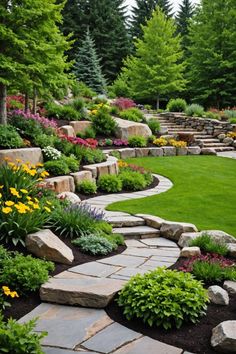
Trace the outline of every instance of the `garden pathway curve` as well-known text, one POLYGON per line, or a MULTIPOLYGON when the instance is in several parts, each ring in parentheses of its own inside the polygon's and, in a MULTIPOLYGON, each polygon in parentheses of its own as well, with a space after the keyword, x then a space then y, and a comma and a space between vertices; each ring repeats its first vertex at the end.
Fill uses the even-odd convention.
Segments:
MULTIPOLYGON (((114 212, 105 212, 107 218, 115 227, 122 226, 131 230, 137 229, 142 233, 137 240, 137 232, 130 235, 126 241, 127 249, 121 254, 74 267, 50 279, 41 289, 41 297, 44 292, 49 303, 43 303, 21 319, 21 323, 37 317, 36 332, 47 331, 48 335, 42 341, 44 354, 73 354, 77 353, 90 354, 103 354, 107 353, 120 354, 191 354, 181 349, 150 338, 113 321, 106 313, 103 308, 94 308, 88 307, 87 301, 94 301, 94 307, 99 304, 104 307, 105 302, 117 292, 130 277, 138 273, 142 274, 159 266, 169 266, 175 263, 179 255, 179 248, 174 242, 155 235, 150 235, 150 230, 145 229, 144 220, 140 217, 135 217, 126 213, 114 212), (66 306, 73 303, 73 299, 83 307, 66 306)), ((92 206, 103 209, 112 202, 134 198, 140 198, 164 192, 171 188, 172 184, 167 178, 157 175, 160 182, 158 186, 150 190, 140 192, 106 196, 93 198, 86 201, 92 206)))

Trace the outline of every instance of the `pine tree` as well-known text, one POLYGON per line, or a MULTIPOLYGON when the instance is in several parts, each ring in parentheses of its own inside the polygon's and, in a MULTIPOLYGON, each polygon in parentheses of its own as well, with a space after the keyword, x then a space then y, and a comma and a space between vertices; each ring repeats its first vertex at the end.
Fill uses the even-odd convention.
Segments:
POLYGON ((181 35, 182 39, 182 46, 184 50, 186 50, 189 44, 189 38, 188 40, 189 30, 189 25, 190 21, 194 14, 194 7, 192 4, 190 0, 182 0, 182 4, 180 4, 179 9, 179 10, 176 16, 177 32, 181 35))
POLYGON ((164 13, 169 17, 173 16, 172 9, 173 11, 172 5, 171 5, 169 0, 136 0, 136 6, 132 8, 132 14, 131 27, 130 31, 132 38, 139 38, 141 37, 143 33, 142 28, 141 26, 146 24, 148 20, 152 17, 152 13, 158 5, 164 13))
POLYGON ((129 88, 131 93, 135 98, 142 99, 156 100, 158 110, 159 106, 160 95, 169 94, 175 92, 180 91, 184 88, 185 82, 183 75, 184 64, 179 62, 183 54, 181 48, 179 36, 175 37, 176 29, 173 19, 168 19, 158 7, 153 13, 152 18, 147 22, 146 26, 142 26, 143 32, 143 39, 139 39, 136 44, 136 55, 131 57, 126 60, 126 64, 121 77, 126 77, 129 88))
POLYGON ((106 84, 105 78, 103 77, 101 68, 100 63, 98 57, 96 53, 95 46, 93 39, 91 37, 88 29, 86 35, 78 54, 76 60, 75 68, 74 73, 78 80, 83 82, 96 92, 99 93, 104 93, 106 84))
POLYGON ((223 7, 221 0, 204 0, 201 7, 198 12, 190 29, 191 44, 190 49, 191 54, 188 65, 189 69, 190 85, 189 87, 195 100, 207 106, 215 106, 219 108, 235 105, 236 87, 236 10, 235 0, 226 0, 223 7))
POLYGON ((75 43, 73 48, 70 52, 70 58, 74 59, 76 56, 76 48, 81 46, 82 39, 84 37, 88 27, 90 28, 90 32, 93 39, 94 40, 97 53, 101 60, 104 75, 109 81, 113 81, 116 77, 121 68, 123 59, 129 54, 130 48, 130 42, 126 26, 127 18, 127 13, 126 6, 124 6, 124 0, 69 0, 65 7, 63 12, 65 21, 62 27, 65 34, 72 32, 74 33, 75 43))

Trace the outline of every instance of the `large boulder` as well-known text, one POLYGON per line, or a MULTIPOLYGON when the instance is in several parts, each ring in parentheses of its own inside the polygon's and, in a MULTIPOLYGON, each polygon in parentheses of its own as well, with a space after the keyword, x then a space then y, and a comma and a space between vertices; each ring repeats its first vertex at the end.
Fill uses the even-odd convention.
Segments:
POLYGON ((127 139, 131 136, 136 136, 140 135, 141 136, 148 137, 152 135, 152 133, 150 129, 146 124, 125 120, 118 118, 114 118, 117 124, 116 135, 117 138, 123 139, 127 139))
POLYGON ((232 321, 228 320, 230 321, 225 321, 216 326, 212 331, 211 344, 215 350, 216 350, 223 353, 235 353, 236 351, 236 321, 232 321))
POLYGON ((48 229, 44 229, 46 230, 41 230, 36 233, 27 235, 26 240, 26 246, 29 251, 38 257, 43 258, 47 260, 65 264, 70 264, 73 262, 74 258, 73 254, 70 248, 66 245, 54 234, 48 229))
POLYGON ((71 175, 74 179, 75 184, 78 184, 84 181, 88 181, 92 182, 94 180, 92 175, 91 171, 78 171, 80 172, 71 173, 71 175))
POLYGON ((59 131, 66 136, 71 137, 75 137, 75 132, 72 126, 70 125, 66 125, 61 127, 60 127, 59 131))
POLYGON ((229 303, 229 296, 226 290, 225 290, 219 286, 215 286, 210 286, 208 289, 208 296, 211 302, 215 304, 222 305, 228 305, 229 303))
POLYGON ((84 133, 88 128, 92 127, 92 122, 88 121, 72 121, 71 120, 70 125, 73 129, 75 133, 75 134, 80 133, 84 133))
POLYGON ((72 176, 58 176, 60 177, 55 177, 46 179, 43 183, 47 187, 48 187, 53 190, 57 193, 68 192, 73 192, 75 191, 75 187, 74 180, 72 176))
POLYGON ((228 243, 230 244, 227 244, 229 251, 229 255, 232 257, 236 258, 236 244, 232 243, 228 243))
POLYGON ((173 240, 178 241, 183 233, 188 232, 196 232, 197 230, 196 226, 192 224, 188 223, 181 223, 175 222, 167 221, 163 223, 160 229, 161 235, 162 236, 173 240))
POLYGON ((227 290, 228 293, 234 295, 236 294, 236 282, 234 281, 230 281, 228 280, 224 282, 223 287, 226 291, 227 290))

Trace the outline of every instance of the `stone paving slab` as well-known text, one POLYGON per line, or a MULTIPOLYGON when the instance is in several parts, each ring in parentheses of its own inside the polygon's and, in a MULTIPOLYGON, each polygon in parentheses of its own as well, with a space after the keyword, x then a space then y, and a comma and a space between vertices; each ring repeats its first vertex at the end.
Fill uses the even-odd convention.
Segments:
POLYGON ((117 233, 121 234, 125 237, 132 237, 137 236, 135 237, 141 238, 145 236, 148 237, 148 236, 152 237, 156 237, 160 234, 159 230, 157 230, 148 226, 138 226, 130 228, 128 227, 119 228, 115 228, 113 229, 113 233, 117 233))
POLYGON ((57 277, 49 279, 49 281, 41 286, 40 293, 41 300, 51 302, 62 304, 76 305, 80 305, 86 307, 102 308, 106 307, 113 298, 117 292, 121 289, 125 282, 119 280, 104 278, 99 278, 68 272, 64 272, 63 278, 59 278, 57 277), (69 275, 66 277, 66 273, 69 275))
POLYGON ((88 339, 104 328, 114 322, 109 318, 104 310, 99 310, 67 306, 63 306, 51 304, 45 304, 43 303, 19 321, 21 323, 28 321, 33 318, 38 317, 36 328, 36 332, 47 331, 49 335, 42 340, 42 344, 46 346, 51 346, 70 349, 74 349, 78 344, 88 339))
POLYGON ((114 266, 100 263, 96 262, 90 262, 88 263, 87 263, 80 265, 74 267, 69 270, 71 272, 77 273, 85 275, 93 276, 102 278, 107 277, 112 274, 120 270, 122 268, 114 266))
POLYGON ((144 263, 145 259, 141 258, 143 257, 138 257, 120 254, 115 256, 106 258, 101 260, 98 260, 99 263, 103 263, 113 265, 124 267, 135 267, 139 266, 144 263))
POLYGON ((127 227, 140 226, 145 225, 145 221, 141 218, 140 218, 133 216, 129 215, 131 216, 115 216, 107 217, 106 219, 112 226, 117 227, 127 227))
POLYGON ((180 354, 182 353, 182 349, 177 348, 160 342, 145 336, 132 342, 114 352, 113 354, 180 354))
POLYGON ((63 349, 52 347, 44 347, 42 348, 44 353, 47 354, 74 354, 78 353, 85 354, 99 354, 98 352, 94 352, 88 351, 77 352, 69 350, 63 349))
POLYGON ((175 262, 156 261, 153 261, 150 260, 146 261, 141 267, 140 265, 140 269, 147 269, 145 268, 155 269, 159 267, 169 267, 175 263, 175 262))
POLYGON ((179 251, 176 252, 175 249, 171 248, 168 250, 161 250, 157 248, 140 248, 130 247, 132 248, 127 248, 122 254, 126 255, 130 255, 140 257, 144 257, 148 258, 152 256, 163 257, 175 257, 179 255, 179 251))
POLYGON ((129 329, 117 323, 113 323, 82 344, 84 348, 91 350, 95 350, 102 353, 109 353, 115 350, 123 345, 143 336, 139 333, 129 329))
POLYGON ((132 268, 126 267, 128 268, 123 268, 114 274, 114 275, 118 275, 130 278, 131 277, 136 275, 137 274, 145 274, 146 271, 142 269, 138 268, 132 268))
POLYGON ((145 240, 126 239, 128 240, 125 240, 125 243, 127 247, 145 248, 148 248, 148 246, 142 242, 145 240))
POLYGON ((170 240, 166 239, 162 237, 157 237, 159 238, 154 238, 146 239, 142 240, 142 243, 148 246, 165 247, 174 248, 178 248, 178 245, 174 242, 170 240))
POLYGON ((129 213, 113 211, 107 211, 106 209, 105 213, 105 217, 117 217, 126 216, 130 216, 130 215, 129 213))

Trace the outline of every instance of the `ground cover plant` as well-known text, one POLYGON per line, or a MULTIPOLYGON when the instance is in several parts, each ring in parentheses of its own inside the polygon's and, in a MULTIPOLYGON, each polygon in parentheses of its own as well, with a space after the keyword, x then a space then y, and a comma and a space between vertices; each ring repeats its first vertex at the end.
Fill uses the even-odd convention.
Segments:
POLYGON ((211 238, 211 236, 206 233, 205 233, 200 236, 199 236, 190 242, 189 246, 194 247, 194 246, 198 247, 203 251, 207 253, 212 253, 224 256, 228 255, 229 249, 227 245, 227 244, 214 241, 215 240, 211 238))
POLYGON ((158 216, 168 220, 183 221, 193 223, 201 230, 222 230, 236 237, 236 226, 232 215, 236 214, 235 204, 236 194, 236 183, 235 178, 236 164, 236 160, 210 156, 190 156, 182 157, 161 157, 155 158, 149 157, 126 160, 130 163, 134 163, 142 167, 150 170, 154 173, 158 173, 167 177, 173 182, 174 186, 168 191, 164 193, 143 199, 114 203, 107 208, 110 210, 116 210, 125 211, 133 214, 140 213, 144 213, 158 216), (224 207, 222 207, 222 201, 224 201, 224 207))

